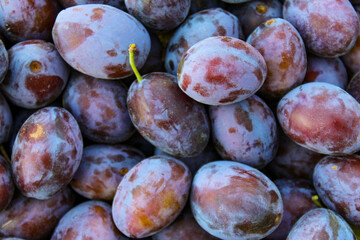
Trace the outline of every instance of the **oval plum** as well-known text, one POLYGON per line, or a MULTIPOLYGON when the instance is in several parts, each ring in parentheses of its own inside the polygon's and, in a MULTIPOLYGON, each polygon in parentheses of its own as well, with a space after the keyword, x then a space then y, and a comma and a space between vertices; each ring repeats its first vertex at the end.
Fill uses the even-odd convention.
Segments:
POLYGON ((154 156, 143 160, 131 169, 124 177, 120 183, 116 192, 112 207, 112 212, 114 221, 118 229, 128 237, 137 238, 141 238, 153 235, 174 221, 184 207, 187 200, 191 183, 191 174, 188 168, 180 161, 171 157, 165 156, 154 156))
POLYGON ((283 205, 280 193, 278 189, 272 181, 259 171, 247 165, 241 163, 230 161, 216 161, 205 165, 198 170, 193 180, 190 200, 192 211, 196 220, 206 231, 215 236, 222 239, 242 239, 247 240, 264 238, 276 229, 280 223, 283 213, 283 205))
POLYGON ((360 104, 349 94, 342 89, 332 84, 320 82, 314 82, 301 85, 291 91, 281 99, 277 107, 277 114, 280 125, 286 134, 294 141, 302 146, 319 153, 328 154, 350 154, 360 150, 360 104))
POLYGON ((12 169, 17 187, 25 196, 40 199, 46 199, 50 198, 58 192, 65 188, 72 178, 79 166, 83 150, 83 143, 81 133, 78 125, 75 119, 69 112, 62 108, 56 107, 47 107, 39 110, 30 116, 25 122, 20 129, 15 140, 11 157, 12 163, 12 169))
POLYGON ((245 99, 253 95, 263 84, 266 77, 266 73, 267 69, 265 61, 261 54, 253 47, 249 44, 239 39, 230 37, 209 37, 193 45, 183 56, 178 68, 178 84, 182 91, 195 100, 202 103, 210 105, 219 105, 235 103, 245 99))
POLYGON ((70 7, 65 9, 58 14, 52 31, 54 43, 60 54, 69 65, 75 69, 85 74, 96 78, 111 79, 118 79, 127 77, 133 74, 128 59, 128 48, 131 44, 135 43, 137 47, 137 52, 136 64, 139 69, 144 65, 150 50, 150 37, 144 26, 132 16, 112 6, 101 4, 87 4, 70 7))

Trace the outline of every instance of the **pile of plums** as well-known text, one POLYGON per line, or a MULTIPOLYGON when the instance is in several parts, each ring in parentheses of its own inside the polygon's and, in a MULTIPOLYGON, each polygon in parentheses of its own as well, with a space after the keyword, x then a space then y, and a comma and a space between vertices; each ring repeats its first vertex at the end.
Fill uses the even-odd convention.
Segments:
POLYGON ((276 240, 355 240, 360 233, 360 0, 85 0, 0 0, 0 239, 37 240, 117 240, 121 239, 186 240, 255 240, 259 239, 276 240))

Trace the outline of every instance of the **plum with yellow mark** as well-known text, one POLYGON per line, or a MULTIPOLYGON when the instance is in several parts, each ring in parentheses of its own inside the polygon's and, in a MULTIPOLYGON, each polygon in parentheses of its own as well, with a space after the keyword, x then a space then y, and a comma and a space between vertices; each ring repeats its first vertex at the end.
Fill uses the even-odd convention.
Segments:
POLYGON ((349 223, 357 227, 360 227, 360 198, 359 200, 360 188, 358 183, 360 180, 360 157, 357 155, 349 155, 347 156, 328 156, 323 158, 315 167, 313 178, 314 186, 320 198, 325 206, 339 214, 349 223))
POLYGON ((21 127, 17 135, 14 143, 11 157, 14 180, 18 188, 24 196, 40 199, 48 199, 66 187, 66 185, 70 182, 79 166, 83 150, 83 142, 81 133, 78 125, 74 117, 65 109, 58 107, 46 107, 35 112, 27 119, 21 127))
POLYGON ((118 229, 128 237, 137 238, 141 238, 154 235, 174 221, 184 207, 188 198, 191 181, 191 173, 184 163, 174 158, 166 156, 154 156, 143 160, 132 168, 124 177, 117 189, 112 207, 112 213, 114 221, 118 229))

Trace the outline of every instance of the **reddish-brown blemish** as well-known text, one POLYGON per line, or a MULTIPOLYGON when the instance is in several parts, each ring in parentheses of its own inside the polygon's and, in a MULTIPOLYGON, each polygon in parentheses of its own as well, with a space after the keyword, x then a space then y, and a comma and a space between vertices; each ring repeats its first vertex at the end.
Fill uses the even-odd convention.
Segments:
POLYGON ((105 12, 105 10, 100 8, 95 8, 91 11, 93 12, 93 16, 92 14, 91 17, 90 17, 92 21, 98 21, 102 20, 103 16, 103 15, 105 12))
POLYGON ((51 75, 52 76, 42 75, 36 75, 32 76, 28 76, 25 81, 25 87, 30 91, 34 93, 36 97, 38 102, 42 102, 46 101, 48 97, 52 96, 56 92, 60 91, 63 86, 64 82, 59 76, 51 75))
POLYGON ((246 129, 247 131, 252 132, 253 129, 252 120, 250 119, 249 112, 248 112, 240 107, 238 106, 239 107, 235 107, 234 113, 236 122, 240 125, 243 125, 246 129))
POLYGON ((231 133, 235 133, 236 131, 236 129, 232 127, 228 129, 228 132, 231 133))
POLYGON ((183 75, 183 80, 181 84, 182 89, 185 91, 186 91, 188 87, 191 83, 192 81, 190 76, 186 74, 183 75))
POLYGON ((118 55, 115 49, 111 49, 111 50, 106 51, 109 56, 114 57, 118 55))
POLYGON ((119 78, 126 75, 130 73, 131 72, 127 70, 126 65, 127 64, 118 64, 116 65, 110 64, 106 66, 105 66, 104 70, 108 77, 111 78, 119 78))
POLYGON ((210 95, 210 94, 207 88, 203 86, 202 87, 200 83, 196 83, 196 84, 193 88, 194 91, 198 93, 202 96, 205 97, 209 97, 210 95))

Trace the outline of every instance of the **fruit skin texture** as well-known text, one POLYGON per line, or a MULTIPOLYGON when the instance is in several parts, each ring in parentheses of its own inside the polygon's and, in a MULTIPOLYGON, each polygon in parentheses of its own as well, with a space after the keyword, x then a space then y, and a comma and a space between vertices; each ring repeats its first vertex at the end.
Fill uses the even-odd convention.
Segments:
POLYGON ((349 223, 357 227, 360 227, 360 218, 359 199, 360 189, 359 185, 360 177, 360 157, 356 155, 349 155, 347 156, 328 156, 322 159, 316 166, 314 172, 313 180, 315 188, 320 198, 325 205, 325 206, 341 215, 349 223))
POLYGON ((221 105, 234 103, 245 99, 251 96, 263 85, 266 75, 267 67, 264 59, 260 53, 253 47, 249 44, 239 39, 230 37, 209 37, 195 44, 186 52, 181 61, 178 68, 178 84, 182 91, 195 100, 202 103, 210 105, 221 105))
POLYGON ((256 168, 263 168, 274 158, 278 148, 278 138, 276 120, 271 110, 261 98, 254 95, 240 102, 229 105, 215 106, 210 106, 209 110, 210 114, 212 129, 212 135, 215 147, 222 159, 226 159, 243 163, 256 168))
POLYGON ((190 200, 192 211, 196 220, 201 227, 211 234, 221 239, 242 239, 246 240, 255 239, 261 239, 265 237, 275 230, 280 223, 283 213, 283 205, 280 193, 278 189, 272 181, 259 171, 247 165, 231 161, 216 161, 205 165, 198 170, 193 180, 190 200))
POLYGON ((154 156, 143 160, 132 168, 124 177, 118 186, 112 207, 112 215, 117 228, 128 237, 137 238, 141 238, 153 235, 173 222, 183 209, 188 198, 191 181, 191 173, 184 163, 174 158, 166 156, 154 156))
POLYGON ((16 185, 23 195, 39 199, 48 199, 66 187, 66 185, 70 182, 80 163, 83 150, 83 143, 81 133, 78 125, 75 119, 69 112, 62 108, 56 107, 47 107, 39 110, 30 116, 21 127, 15 140, 11 157, 14 180, 16 185))
POLYGON ((83 155, 80 165, 71 182, 71 187, 78 193, 87 198, 108 201, 112 201, 114 197, 117 187, 127 172, 129 170, 140 161, 145 158, 144 154, 135 148, 125 145, 114 145, 94 144, 84 148, 83 155))
POLYGON ((86 201, 76 206, 66 213, 60 220, 50 240, 67 240, 82 239, 95 240, 99 239, 108 240, 124 240, 128 239, 120 233, 113 222, 111 214, 111 206, 107 203, 100 201, 86 201))
POLYGON ((348 0, 320 0, 314 1, 292 0, 285 0, 283 7, 283 17, 295 26, 295 27, 300 33, 308 50, 316 55, 324 57, 336 57, 346 54, 354 45, 359 33, 359 19, 354 9, 348 0))
POLYGON ((9 50, 9 71, 0 87, 5 96, 15 105, 25 108, 34 109, 46 106, 55 100, 62 92, 68 80, 70 69, 61 57, 53 44, 42 40, 28 40, 13 45, 9 50))
POLYGON ((352 230, 345 220, 337 214, 329 209, 321 208, 317 208, 308 212, 301 217, 296 223, 291 230, 288 236, 287 235, 287 240, 297 240, 320 239, 346 240, 357 240, 352 230))
POLYGON ((172 36, 167 46, 165 58, 165 67, 167 72, 176 75, 178 66, 182 57, 188 49, 196 43, 206 38, 216 36, 226 36, 238 38, 243 38, 240 24, 238 19, 232 14, 220 8, 214 8, 201 11, 188 17, 185 22, 180 25, 172 36))
POLYGON ((4 157, 0 155, 0 212, 4 210, 10 203, 13 197, 13 195, 15 190, 15 186, 12 177, 11 172, 11 168, 8 162, 6 161, 4 157))
POLYGON ((46 200, 40 200, 32 198, 28 198, 20 194, 15 194, 14 198, 9 207, 0 213, 0 237, 5 236, 11 236, 20 238, 37 240, 48 239, 61 217, 73 207, 75 200, 75 195, 69 188, 65 188, 64 190, 58 193, 51 198, 46 200))
POLYGON ((51 0, 0 0, 0 27, 6 38, 13 42, 17 42, 34 39, 39 39, 47 41, 51 41, 51 30, 55 20, 56 16, 60 10, 60 7, 57 1, 51 0))
POLYGON ((71 76, 63 95, 63 106, 70 111, 77 121, 81 129, 83 136, 97 143, 106 143, 113 144, 126 141, 134 132, 134 128, 129 115, 126 102, 127 94, 127 90, 119 81, 112 81, 94 78, 74 71, 71 76))
POLYGON ((0 83, 2 83, 7 73, 9 65, 9 61, 8 52, 2 40, 0 38, 0 83))
POLYGON ((151 44, 149 34, 145 28, 140 22, 130 15, 116 8, 102 4, 86 4, 67 8, 61 11, 57 16, 52 33, 54 42, 60 54, 69 65, 78 71, 96 78, 111 79, 120 79, 132 75, 132 73, 128 58, 128 47, 135 42, 137 48, 135 61, 138 68, 141 68, 144 64, 150 51, 151 44))
POLYGON ((261 53, 265 60, 267 67, 267 78, 257 94, 263 98, 272 99, 279 99, 289 91, 302 83, 306 74, 307 62, 307 58, 305 46, 303 41, 297 30, 286 20, 279 18, 274 18, 263 23, 253 31, 251 35, 248 37, 247 42, 257 49, 261 53))
POLYGON ((143 23, 147 27, 154 30, 161 31, 168 31, 173 29, 177 27, 186 17, 189 11, 191 3, 191 0, 150 0, 152 1, 144 0, 124 0, 127 9, 129 13, 143 23))
POLYGON ((173 156, 184 157, 196 156, 204 150, 209 140, 210 130, 208 117, 203 105, 193 100, 180 91, 176 83, 176 77, 167 73, 152 73, 144 76, 141 82, 134 81, 128 92, 127 102, 130 116, 134 125, 143 137, 151 143, 163 151, 173 156))
POLYGON ((277 107, 277 114, 280 125, 286 134, 294 141, 302 146, 319 153, 326 154, 350 154, 360 150, 360 104, 349 94, 342 89, 332 84, 320 82, 315 82, 302 85, 292 90, 281 99, 277 107))
POLYGON ((0 91, 0 113, 1 111, 0 118, 0 144, 1 144, 5 142, 9 139, 12 129, 13 123, 13 118, 11 110, 8 104, 6 99, 0 91))

